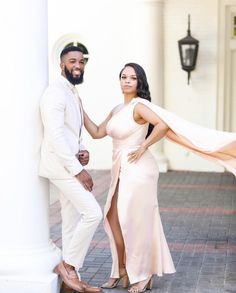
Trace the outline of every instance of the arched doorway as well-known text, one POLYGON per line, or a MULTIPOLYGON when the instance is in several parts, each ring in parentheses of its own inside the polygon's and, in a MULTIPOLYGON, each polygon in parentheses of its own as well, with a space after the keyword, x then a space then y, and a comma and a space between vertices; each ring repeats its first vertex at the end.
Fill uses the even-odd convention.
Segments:
POLYGON ((81 38, 82 37, 77 34, 69 33, 60 37, 55 43, 52 49, 50 61, 52 61, 52 66, 49 66, 50 76, 49 78, 52 79, 56 76, 60 74, 61 71, 59 66, 60 64, 60 54, 63 49, 67 46, 71 46, 72 45, 81 47, 84 53, 85 58, 87 62, 89 58, 89 52, 86 46, 82 43, 81 38))

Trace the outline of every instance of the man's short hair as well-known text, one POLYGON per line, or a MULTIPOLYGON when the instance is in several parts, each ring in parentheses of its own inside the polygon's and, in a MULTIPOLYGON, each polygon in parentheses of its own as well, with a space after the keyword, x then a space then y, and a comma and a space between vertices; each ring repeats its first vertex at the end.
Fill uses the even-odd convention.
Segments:
POLYGON ((63 56, 72 51, 77 51, 83 53, 85 53, 83 48, 79 46, 69 45, 71 46, 67 46, 61 51, 60 58, 61 60, 63 56))

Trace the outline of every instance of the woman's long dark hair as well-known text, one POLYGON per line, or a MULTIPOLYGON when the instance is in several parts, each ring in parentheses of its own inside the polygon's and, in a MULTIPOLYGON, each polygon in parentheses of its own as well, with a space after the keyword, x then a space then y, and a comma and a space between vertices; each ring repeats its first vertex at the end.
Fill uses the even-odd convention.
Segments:
MULTIPOLYGON (((137 78, 137 96, 143 99, 145 99, 151 102, 151 97, 149 89, 149 85, 147 79, 146 74, 144 70, 139 64, 133 63, 127 63, 121 71, 120 70, 119 78, 120 80, 123 70, 127 67, 132 67, 134 70, 136 74, 137 78)), ((150 134, 153 128, 153 124, 149 124, 148 131, 146 137, 147 138, 150 134)))

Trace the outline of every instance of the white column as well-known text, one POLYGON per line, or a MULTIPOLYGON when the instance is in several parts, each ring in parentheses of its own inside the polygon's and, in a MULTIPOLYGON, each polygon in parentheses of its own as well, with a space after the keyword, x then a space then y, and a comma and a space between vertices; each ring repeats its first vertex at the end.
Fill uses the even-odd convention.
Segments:
MULTIPOLYGON (((162 107, 164 106, 164 53, 163 55, 164 49, 164 29, 163 24, 164 4, 165 0, 159 0, 161 1, 156 1, 156 12, 158 16, 157 18, 156 33, 158 37, 156 52, 156 73, 152 73, 160 78, 158 85, 156 85, 154 91, 156 92, 153 96, 153 101, 157 104, 162 107)), ((160 142, 154 146, 154 153, 159 164, 159 168, 160 172, 167 172, 168 168, 168 160, 166 156, 163 151, 163 141, 160 142)))
POLYGON ((15 0, 5 2, 4 7, 0 11, 1 42, 0 49, 1 67, 0 76, 1 84, 0 91, 1 95, 0 106, 1 110, 0 121, 0 133, 1 137, 0 150, 0 270, 0 292, 9 293, 50 293, 58 292, 58 278, 52 271, 55 265, 60 261, 61 253, 49 239, 49 223, 48 218, 49 206, 48 187, 47 182, 38 177, 38 165, 40 145, 42 134, 39 112, 39 99, 47 84, 48 79, 47 72, 47 0, 15 0))
MULTIPOLYGON (((163 55, 164 37, 163 19, 164 9, 164 4, 165 0, 136 0, 143 5, 142 10, 143 14, 140 15, 141 18, 148 17, 148 21, 146 21, 146 25, 145 30, 142 28, 136 30, 144 32, 143 38, 148 45, 143 53, 145 57, 146 61, 146 66, 148 73, 148 78, 152 100, 152 102, 162 107, 164 106, 164 53, 163 55)), ((158 142, 158 143, 151 147, 153 154, 158 162, 160 172, 167 172, 168 168, 168 160, 163 151, 163 141, 158 142)), ((142 36, 140 36, 140 40, 142 40, 142 36)), ((137 20, 137 25, 139 22, 137 20)))

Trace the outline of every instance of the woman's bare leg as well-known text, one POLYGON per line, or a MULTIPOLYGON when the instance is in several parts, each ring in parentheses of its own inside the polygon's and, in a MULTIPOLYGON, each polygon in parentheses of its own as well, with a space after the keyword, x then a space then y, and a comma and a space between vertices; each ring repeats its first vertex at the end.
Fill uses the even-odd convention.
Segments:
MULTIPOLYGON (((120 277, 126 275, 125 262, 125 248, 124 241, 119 221, 118 216, 117 204, 118 194, 118 189, 119 183, 118 181, 117 186, 115 192, 113 196, 110 208, 108 213, 107 216, 108 221, 112 231, 116 246, 118 257, 119 269, 120 277)), ((110 278, 108 282, 101 287, 106 286, 103 288, 110 287, 116 283, 117 278, 110 278)), ((125 283, 124 281, 123 286, 127 286, 129 285, 124 285, 125 283)))
POLYGON ((107 218, 109 222, 113 235, 116 245, 118 256, 119 268, 121 271, 124 267, 125 263, 125 250, 124 241, 120 225, 118 217, 117 203, 118 195, 118 190, 119 182, 118 182, 114 195, 112 199, 111 206, 107 215, 107 218))

